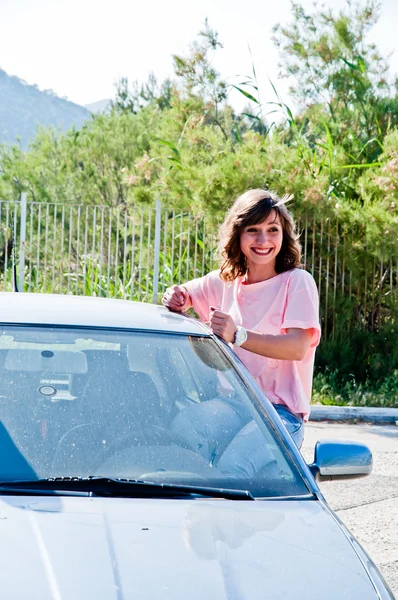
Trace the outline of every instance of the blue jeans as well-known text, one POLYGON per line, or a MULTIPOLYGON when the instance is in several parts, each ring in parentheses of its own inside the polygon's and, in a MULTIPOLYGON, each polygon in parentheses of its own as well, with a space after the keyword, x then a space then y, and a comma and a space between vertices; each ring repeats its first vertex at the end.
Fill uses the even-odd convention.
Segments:
POLYGON ((278 413, 286 429, 291 436, 297 447, 300 449, 302 445, 304 437, 304 423, 303 418, 299 415, 293 413, 285 406, 281 404, 273 404, 274 408, 278 413))
MULTIPOLYGON (((218 463, 218 469, 223 472, 231 475, 249 478, 254 477, 263 469, 275 463, 275 458, 269 447, 266 439, 258 426, 254 420, 250 420, 235 436, 227 448, 222 455, 218 463)), ((286 429, 292 438, 298 448, 300 448, 302 444, 304 436, 304 424, 302 416, 291 413, 284 405, 274 405, 286 429)))

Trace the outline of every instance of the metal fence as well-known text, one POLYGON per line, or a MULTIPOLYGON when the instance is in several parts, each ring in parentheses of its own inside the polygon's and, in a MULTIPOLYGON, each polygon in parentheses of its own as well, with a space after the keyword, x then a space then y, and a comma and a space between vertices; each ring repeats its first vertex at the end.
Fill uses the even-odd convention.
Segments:
POLYGON ((3 252, 0 256, 0 268, 3 274, 2 286, 4 290, 12 289, 13 276, 10 252, 4 251, 9 247, 14 223, 14 236, 16 243, 18 282, 20 291, 106 296, 156 302, 166 287, 174 283, 200 276, 216 266, 214 253, 216 242, 214 232, 207 230, 205 222, 188 213, 166 210, 158 200, 155 207, 138 208, 73 205, 27 202, 25 195, 19 203, 0 201, 0 224, 3 252))
POLYGON ((391 247, 392 251, 385 260, 378 257, 384 252, 375 252, 374 243, 372 253, 368 247, 367 227, 360 224, 348 228, 346 223, 337 217, 326 217, 321 220, 306 216, 297 223, 301 232, 300 240, 303 250, 303 265, 312 274, 316 281, 320 298, 320 311, 323 335, 333 337, 337 334, 347 335, 352 328, 374 331, 387 322, 394 322, 398 314, 398 240, 386 235, 384 240, 386 248, 391 247), (339 318, 339 313, 345 314, 345 319, 339 318))
MULTIPOLYGON (((197 218, 191 213, 170 211, 158 201, 155 207, 118 207, 67 205, 28 202, 24 194, 20 202, 0 202, 0 236, 2 236, 0 254, 0 289, 11 290, 13 285, 13 270, 9 248, 14 226, 19 291, 28 291, 114 297, 153 302, 157 302, 167 286, 200 276, 218 266, 216 251, 217 241, 216 226, 207 225, 205 219, 197 218)), ((398 252, 387 260, 381 261, 369 256, 366 250, 366 230, 350 230, 336 219, 325 218, 320 221, 308 216, 298 222, 303 250, 303 264, 314 277, 320 294, 323 335, 334 337, 342 323, 337 317, 342 310, 351 317, 344 321, 344 328, 357 327, 376 329, 383 322, 395 319, 397 304, 398 252)))

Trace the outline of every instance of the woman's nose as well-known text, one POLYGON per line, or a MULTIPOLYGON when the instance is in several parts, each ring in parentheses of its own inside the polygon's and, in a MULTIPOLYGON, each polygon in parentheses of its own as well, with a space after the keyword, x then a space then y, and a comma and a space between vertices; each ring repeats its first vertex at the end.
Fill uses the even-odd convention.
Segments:
POLYGON ((257 243, 261 244, 265 244, 267 240, 267 236, 266 232, 258 232, 257 239, 257 243))

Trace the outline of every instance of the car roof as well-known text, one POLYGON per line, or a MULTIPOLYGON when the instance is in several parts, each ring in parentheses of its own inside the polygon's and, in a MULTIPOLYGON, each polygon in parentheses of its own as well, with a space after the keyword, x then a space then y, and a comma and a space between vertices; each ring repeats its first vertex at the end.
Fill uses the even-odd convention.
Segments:
POLYGON ((172 313, 162 306, 146 303, 127 300, 67 295, 6 292, 0 292, 0 324, 36 324, 67 326, 134 329, 195 335, 209 335, 208 330, 196 319, 183 315, 172 313))

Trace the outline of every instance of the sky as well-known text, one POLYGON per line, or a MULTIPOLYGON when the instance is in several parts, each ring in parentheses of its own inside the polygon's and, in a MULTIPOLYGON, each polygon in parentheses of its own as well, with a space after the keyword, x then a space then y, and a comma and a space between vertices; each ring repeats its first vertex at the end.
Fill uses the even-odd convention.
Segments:
MULTIPOLYGON (((214 65, 225 78, 250 74, 252 67, 251 51, 258 78, 262 103, 274 100, 268 80, 271 79, 286 101, 288 83, 278 78, 278 53, 272 42, 272 27, 277 23, 287 24, 292 10, 290 0, 162 0, 0 0, 0 67, 10 75, 16 75, 30 84, 37 84, 41 90, 51 89, 58 95, 79 104, 84 105, 115 96, 115 81, 122 77, 143 82, 152 71, 160 81, 172 74, 172 53, 186 54, 189 45, 203 26, 204 20, 208 18, 210 26, 218 32, 224 48, 216 53, 214 65)), ((398 20, 398 0, 384 0, 380 20, 373 30, 371 38, 386 55, 392 53, 390 63, 392 72, 398 74, 398 37, 396 31, 398 20)), ((346 0, 326 0, 325 4, 337 9, 346 5, 346 0)), ((233 104, 243 106, 244 99, 236 92, 232 99, 233 104)), ((312 0, 300 0, 307 9, 313 5, 312 0)))

